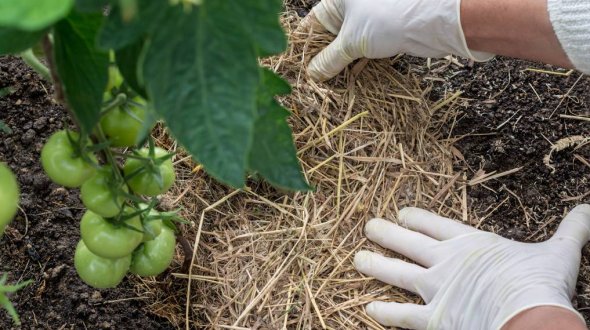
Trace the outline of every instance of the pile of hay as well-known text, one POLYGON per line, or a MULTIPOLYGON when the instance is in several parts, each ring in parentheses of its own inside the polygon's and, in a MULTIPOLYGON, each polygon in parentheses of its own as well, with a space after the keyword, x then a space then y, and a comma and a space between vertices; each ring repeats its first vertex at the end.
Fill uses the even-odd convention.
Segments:
MULTIPOLYGON (((184 235, 196 250, 189 276, 173 273, 159 283, 147 281, 137 286, 141 294, 154 300, 152 311, 168 319, 179 327, 226 329, 383 329, 365 314, 363 306, 373 300, 420 303, 419 298, 359 274, 352 266, 353 255, 360 249, 369 249, 392 255, 366 240, 362 230, 366 221, 374 217, 381 217, 395 221, 399 210, 406 206, 421 206, 450 217, 469 221, 465 174, 453 170, 454 157, 462 157, 449 140, 439 132, 442 126, 454 121, 457 93, 433 102, 426 99, 427 91, 421 89, 418 79, 411 74, 402 74, 395 69, 398 58, 374 61, 362 60, 338 77, 326 83, 314 83, 305 74, 306 63, 332 39, 329 35, 296 31, 300 20, 294 12, 284 15, 285 28, 290 36, 290 47, 283 55, 268 59, 263 63, 287 79, 293 85, 293 93, 280 101, 293 112, 291 122, 304 171, 315 192, 283 194, 262 183, 252 182, 246 191, 235 191, 218 184, 194 167, 188 157, 179 157, 179 184, 163 203, 171 207, 184 207, 183 216, 194 223, 194 227, 186 226, 184 235)), ((162 131, 158 138, 160 143, 175 149, 162 131)), ((183 259, 180 246, 177 260, 183 259)))

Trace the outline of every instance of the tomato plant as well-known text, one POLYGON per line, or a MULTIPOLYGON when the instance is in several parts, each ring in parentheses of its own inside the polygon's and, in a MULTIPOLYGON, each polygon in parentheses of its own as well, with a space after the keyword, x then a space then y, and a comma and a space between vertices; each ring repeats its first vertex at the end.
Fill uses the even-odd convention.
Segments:
POLYGON ((115 287, 122 281, 129 269, 131 262, 131 255, 124 256, 120 258, 104 258, 93 253, 87 247, 83 241, 79 241, 75 251, 74 262, 75 268, 81 279, 90 286, 97 288, 111 288, 115 287))
POLYGON ((174 232, 166 227, 162 227, 159 235, 158 235, 153 239, 143 243, 133 254, 130 270, 131 272, 141 276, 154 276, 158 275, 167 269, 172 261, 174 256, 176 242, 174 232))
POLYGON ((81 235, 82 239, 89 250, 99 256, 106 258, 120 258, 131 254, 136 247, 143 241, 143 233, 141 221, 139 216, 134 216, 124 221, 117 222, 108 220, 91 211, 87 211, 82 218, 80 225, 81 235))
POLYGON ((169 190, 175 181, 175 174, 172 162, 168 157, 168 153, 164 149, 155 147, 153 156, 148 148, 137 151, 137 155, 143 158, 132 158, 128 159, 124 167, 124 172, 128 179, 128 183, 131 189, 136 193, 140 195, 155 196, 159 195, 169 190))
POLYGON ((84 154, 83 147, 79 146, 80 139, 80 135, 72 131, 63 130, 55 133, 48 139, 43 148, 41 154, 41 159, 42 165, 46 173, 54 182, 67 187, 78 187, 82 184, 95 173, 95 168, 92 164, 97 162, 95 156, 91 154, 84 154))
MULTIPOLYGON (((12 1, 0 6, 0 54, 16 54, 54 85, 55 98, 70 113, 72 126, 50 137, 41 151, 41 162, 48 176, 55 182, 66 187, 81 187, 81 199, 88 210, 82 218, 80 226, 82 239, 75 252, 75 267, 84 282, 99 288, 116 286, 128 270, 133 255, 133 272, 142 275, 155 275, 168 267, 174 254, 175 239, 171 221, 179 220, 174 212, 157 212, 158 195, 168 191, 176 179, 171 155, 157 146, 148 133, 156 122, 170 132, 179 146, 203 166, 209 175, 230 186, 243 189, 248 173, 255 173, 277 187, 293 190, 309 190, 300 166, 287 119, 290 113, 276 100, 276 96, 290 93, 290 86, 272 71, 261 67, 259 58, 282 52, 287 43, 278 18, 282 5, 282 0, 227 0, 205 1, 183 0, 46 0, 38 1, 12 1), (32 47, 43 49, 47 61, 39 61, 32 47)), ((14 215, 12 206, 4 211, 14 215)))
POLYGON ((18 209, 19 195, 19 187, 16 178, 10 169, 4 164, 0 162, 0 236, 1 236, 5 228, 13 219, 18 209))

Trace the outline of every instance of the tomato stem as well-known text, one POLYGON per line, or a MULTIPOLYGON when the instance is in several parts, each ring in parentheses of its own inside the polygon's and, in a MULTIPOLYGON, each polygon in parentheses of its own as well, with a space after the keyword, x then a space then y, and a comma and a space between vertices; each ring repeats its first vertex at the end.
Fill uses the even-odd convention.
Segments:
POLYGON ((28 49, 20 54, 21 59, 30 67, 40 75, 42 76, 42 78, 49 82, 52 82, 52 79, 50 71, 48 67, 44 65, 34 53, 32 49, 28 49))
POLYGON ((101 109, 101 115, 104 115, 114 109, 125 104, 126 103, 128 99, 126 94, 124 93, 120 93, 116 95, 117 96, 105 106, 101 109))
POLYGON ((65 98, 62 84, 58 74, 55 63, 53 53, 53 42, 52 38, 50 34, 46 34, 43 38, 42 43, 44 53, 47 61, 49 70, 53 83, 54 87, 55 99, 58 103, 62 104, 66 110, 73 119, 74 123, 78 129, 78 131, 82 131, 80 126, 73 111, 69 107, 65 98))

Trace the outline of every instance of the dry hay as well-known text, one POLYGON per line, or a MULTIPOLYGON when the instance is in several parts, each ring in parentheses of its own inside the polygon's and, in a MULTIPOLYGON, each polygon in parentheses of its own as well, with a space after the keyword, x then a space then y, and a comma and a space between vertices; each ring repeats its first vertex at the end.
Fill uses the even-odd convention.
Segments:
MULTIPOLYGON (((309 59, 332 39, 328 35, 295 31, 300 21, 293 12, 284 15, 285 26, 290 36, 290 47, 284 55, 265 60, 265 64, 285 77, 293 85, 293 94, 280 100, 293 114, 291 121, 300 158, 309 182, 316 187, 316 192, 283 194, 262 183, 250 180, 248 190, 236 191, 216 183, 201 172, 194 173, 189 157, 179 156, 179 183, 163 202, 169 208, 184 206, 183 214, 195 227, 186 226, 184 234, 197 248, 190 276, 190 291, 186 290, 189 276, 174 273, 158 282, 150 278, 138 286, 141 295, 157 301, 151 306, 152 312, 167 318, 179 327, 226 329, 382 329, 364 313, 363 305, 372 300, 420 303, 419 298, 360 274, 352 267, 352 258, 358 249, 368 249, 390 254, 366 240, 363 234, 364 223, 374 216, 395 220, 399 209, 409 205, 425 207, 450 217, 468 220, 465 174, 453 172, 453 158, 462 156, 439 131, 443 124, 453 123, 458 93, 433 103, 426 99, 427 91, 421 89, 417 77, 396 71, 395 65, 399 58, 375 61, 362 60, 335 79, 321 84, 308 80, 304 70, 309 59)), ((175 150, 163 132, 159 132, 159 142, 175 150)))

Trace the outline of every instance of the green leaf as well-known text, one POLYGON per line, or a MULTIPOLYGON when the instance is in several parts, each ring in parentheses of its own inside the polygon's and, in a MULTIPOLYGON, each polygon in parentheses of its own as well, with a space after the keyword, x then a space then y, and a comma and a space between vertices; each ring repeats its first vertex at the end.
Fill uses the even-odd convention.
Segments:
POLYGON ((4 273, 0 280, 0 307, 3 307, 12 318, 15 324, 20 325, 20 320, 19 316, 14 307, 8 298, 4 293, 14 293, 28 285, 33 282, 30 280, 13 285, 5 285, 8 275, 4 273))
POLYGON ((293 190, 311 190, 302 173, 301 167, 297 158, 291 130, 287 122, 290 112, 281 106, 274 98, 274 94, 285 94, 290 92, 290 86, 273 72, 267 69, 262 69, 262 79, 259 93, 258 106, 259 116, 256 120, 254 134, 254 144, 249 156, 250 169, 255 171, 273 185, 281 188, 293 190))
POLYGON ((0 287, 0 292, 7 293, 14 293, 29 285, 31 282, 32 284, 32 280, 27 280, 29 281, 22 282, 15 285, 7 285, 0 287))
POLYGON ((20 320, 19 316, 14 307, 6 295, 0 293, 0 306, 4 308, 11 317, 16 325, 20 325, 20 320))
POLYGON ((109 57, 107 52, 99 51, 95 46, 95 39, 103 18, 101 14, 84 14, 73 12, 69 17, 59 22, 56 26, 54 32, 55 43, 54 48, 54 55, 57 69, 67 102, 81 127, 87 132, 91 132, 99 120, 102 103, 103 93, 108 80, 108 73, 109 57))
POLYGON ((76 0, 76 9, 81 12, 102 12, 105 7, 109 4, 109 0, 76 0))
POLYGON ((0 26, 10 27, 27 31, 35 31, 44 29, 68 15, 74 4, 74 0, 45 0, 41 1, 27 0, 2 0, 0 3, 0 26))
POLYGON ((271 70, 267 68, 261 68, 262 74, 262 79, 263 83, 260 88, 259 93, 259 101, 264 102, 268 102, 276 95, 287 95, 291 93, 292 89, 290 85, 286 81, 271 70))
POLYGON ((256 97, 259 75, 256 50, 243 30, 237 7, 242 0, 206 1, 186 12, 182 6, 169 7, 159 28, 154 30, 146 55, 143 69, 146 87, 156 109, 165 119, 170 130, 180 143, 216 178, 235 187, 243 187, 248 153, 251 146, 256 115, 256 97))
POLYGON ((46 31, 44 30, 29 32, 14 28, 0 27, 0 55, 5 54, 13 54, 21 52, 32 47, 39 42, 40 39, 42 38, 46 31))
MULTIPOLYGON (((143 1, 139 7, 138 11, 134 17, 128 20, 124 19, 120 6, 118 2, 114 5, 109 15, 106 19, 99 34, 98 41, 99 46, 105 50, 112 49, 117 50, 136 42, 143 37, 145 33, 149 32, 152 28, 157 27, 160 19, 169 6, 167 2, 160 0, 152 0, 148 1, 143 1)), ((169 24, 165 21, 160 24, 169 24)))
POLYGON ((144 49, 144 43, 142 39, 136 42, 117 51, 115 57, 120 72, 124 78, 126 83, 137 93, 145 99, 147 98, 147 94, 143 85, 140 81, 138 69, 142 66, 142 53, 144 49))
POLYGON ((234 18, 240 21, 241 28, 248 34, 253 44, 257 46, 259 52, 259 56, 263 57, 280 53, 287 47, 287 40, 279 20, 279 15, 282 10, 282 0, 269 0, 243 1, 236 1, 230 5, 234 6, 239 13, 234 18))

